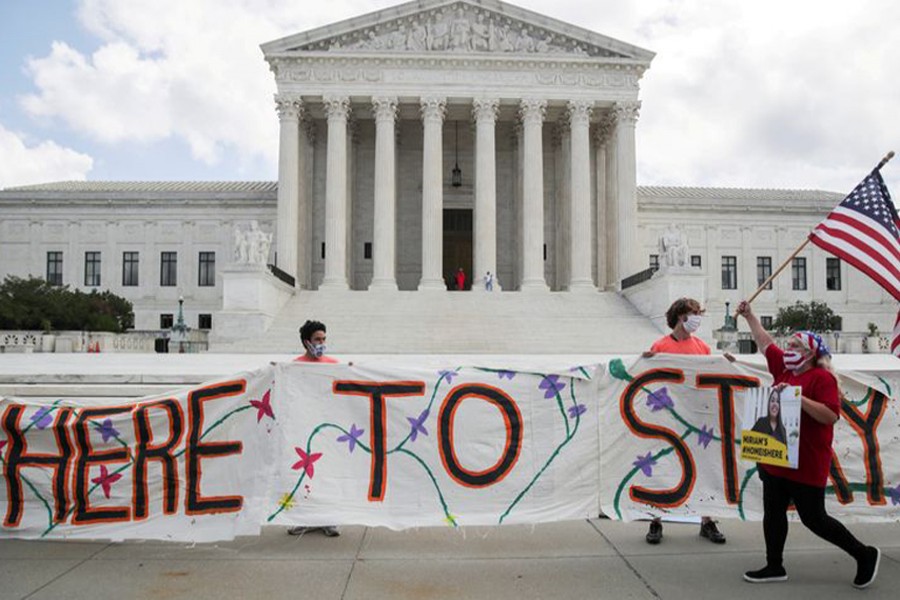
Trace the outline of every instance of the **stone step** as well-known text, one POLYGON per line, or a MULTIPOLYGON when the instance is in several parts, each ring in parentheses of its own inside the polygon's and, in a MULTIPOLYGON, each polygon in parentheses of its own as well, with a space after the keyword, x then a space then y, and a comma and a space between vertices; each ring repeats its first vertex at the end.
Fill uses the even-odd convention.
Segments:
POLYGON ((300 351, 298 329, 306 319, 316 319, 327 324, 329 353, 408 353, 423 354, 470 353, 493 354, 639 352, 648 348, 662 333, 619 294, 608 292, 577 293, 557 292, 522 293, 518 292, 464 292, 300 291, 288 301, 265 333, 254 338, 211 347, 211 351, 263 353, 300 351))

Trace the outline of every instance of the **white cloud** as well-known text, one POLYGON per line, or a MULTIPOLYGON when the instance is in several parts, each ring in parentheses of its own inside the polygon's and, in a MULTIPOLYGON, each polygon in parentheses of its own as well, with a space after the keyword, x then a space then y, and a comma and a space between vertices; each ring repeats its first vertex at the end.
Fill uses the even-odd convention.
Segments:
POLYGON ((7 129, 0 123, 0 189, 8 187, 53 181, 68 180, 85 180, 93 165, 93 159, 89 156, 68 148, 64 148, 51 141, 45 141, 29 146, 21 135, 7 129))
MULTIPOLYGON (((896 54, 888 28, 900 20, 900 3, 884 0, 829 4, 814 0, 660 0, 653 2, 622 2, 618 0, 518 0, 521 6, 657 52, 657 56, 642 82, 643 110, 638 126, 639 183, 763 187, 805 187, 848 191, 900 136, 900 121, 894 117, 900 82, 891 72, 896 54)), ((37 91, 22 102, 34 117, 58 119, 91 138, 114 145, 177 138, 187 143, 196 159, 212 165, 231 152, 245 164, 277 161, 277 121, 271 99, 276 86, 258 47, 260 43, 390 6, 394 0, 331 0, 325 3, 289 0, 81 0, 79 19, 104 42, 92 55, 83 55, 64 43, 55 43, 48 55, 28 63, 37 91)))

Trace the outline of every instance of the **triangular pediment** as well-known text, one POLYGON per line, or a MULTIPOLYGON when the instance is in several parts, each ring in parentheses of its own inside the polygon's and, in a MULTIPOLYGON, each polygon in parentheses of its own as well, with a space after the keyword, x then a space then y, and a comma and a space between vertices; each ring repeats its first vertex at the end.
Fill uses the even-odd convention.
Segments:
POLYGON ((535 55, 632 59, 650 62, 653 52, 496 0, 415 0, 400 5, 264 44, 262 48, 265 54, 317 52, 402 53, 449 53, 535 55))

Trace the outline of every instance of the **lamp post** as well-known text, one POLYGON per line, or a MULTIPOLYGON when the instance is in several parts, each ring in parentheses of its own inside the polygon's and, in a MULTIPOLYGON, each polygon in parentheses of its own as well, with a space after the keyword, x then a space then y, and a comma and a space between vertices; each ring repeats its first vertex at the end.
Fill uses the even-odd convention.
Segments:
POLYGON ((183 312, 183 308, 184 300, 183 296, 179 296, 178 302, 179 306, 177 319, 171 330, 171 338, 177 340, 179 345, 178 353, 184 353, 184 345, 189 329, 184 321, 183 312))
POLYGON ((730 315, 730 302, 725 302, 725 313, 723 327, 713 331, 713 337, 717 342, 717 348, 724 351, 729 352, 737 350, 738 330, 737 332, 736 318, 730 315))

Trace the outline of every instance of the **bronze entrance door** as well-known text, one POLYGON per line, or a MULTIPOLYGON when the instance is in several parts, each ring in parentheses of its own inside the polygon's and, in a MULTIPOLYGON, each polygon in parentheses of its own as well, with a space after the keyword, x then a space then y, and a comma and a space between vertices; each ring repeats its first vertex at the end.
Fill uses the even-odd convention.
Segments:
POLYGON ((465 290, 471 289, 473 274, 473 209, 443 209, 443 274, 448 290, 457 290, 457 282, 456 275, 461 266, 466 274, 465 290))

